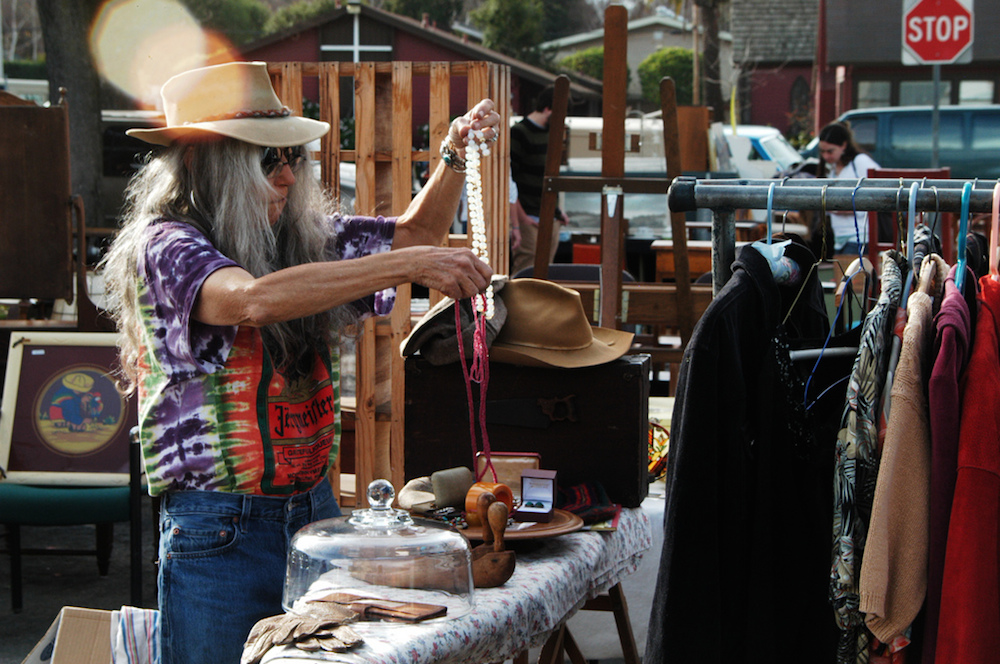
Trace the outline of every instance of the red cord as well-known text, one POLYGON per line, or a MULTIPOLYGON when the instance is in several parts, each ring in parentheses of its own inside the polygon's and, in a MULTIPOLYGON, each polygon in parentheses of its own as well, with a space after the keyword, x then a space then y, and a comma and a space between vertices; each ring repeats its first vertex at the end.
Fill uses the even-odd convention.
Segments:
POLYGON ((479 297, 485 306, 485 296, 481 294, 472 297, 473 335, 473 355, 471 367, 467 366, 461 322, 459 303, 455 302, 455 317, 460 359, 462 367, 469 410, 470 436, 474 461, 478 450, 476 427, 476 410, 472 387, 472 383, 479 383, 480 399, 478 418, 486 466, 481 471, 476 473, 476 481, 480 481, 485 474, 487 468, 492 472, 493 482, 497 482, 497 474, 492 463, 486 423, 486 400, 489 378, 489 367, 488 348, 486 342, 486 316, 478 311, 476 305, 479 297))

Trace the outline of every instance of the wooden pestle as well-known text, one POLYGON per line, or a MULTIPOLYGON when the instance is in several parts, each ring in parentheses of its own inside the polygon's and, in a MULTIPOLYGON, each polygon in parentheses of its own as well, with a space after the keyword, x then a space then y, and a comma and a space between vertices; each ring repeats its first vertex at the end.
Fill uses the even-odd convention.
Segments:
POLYGON ((488 545, 494 542, 494 536, 493 531, 487 517, 490 507, 494 504, 498 502, 495 496, 492 492, 485 491, 479 495, 477 502, 477 512, 482 523, 482 537, 484 545, 488 545))
MULTIPOLYGON (((487 514, 487 518, 489 526, 492 531, 493 545, 493 550, 498 553, 504 551, 504 544, 503 540, 509 514, 509 510, 504 502, 496 501, 488 506, 487 514)), ((486 531, 484 527, 484 536, 486 531)))

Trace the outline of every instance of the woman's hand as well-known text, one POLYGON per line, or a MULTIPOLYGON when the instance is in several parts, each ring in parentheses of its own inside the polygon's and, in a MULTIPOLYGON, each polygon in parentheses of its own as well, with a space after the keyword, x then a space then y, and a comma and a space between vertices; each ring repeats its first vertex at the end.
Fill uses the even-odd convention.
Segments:
POLYGON ((460 157, 464 158, 464 149, 468 142, 469 133, 474 130, 483 132, 486 141, 493 142, 499 137, 500 127, 499 128, 500 116, 496 111, 494 102, 489 99, 483 99, 465 114, 452 121, 449 130, 449 137, 460 157))
POLYGON ((426 287, 435 289, 454 299, 464 299, 485 291, 490 282, 493 272, 489 265, 481 260, 469 248, 455 248, 431 246, 419 246, 399 250, 399 254, 406 254, 406 259, 412 267, 410 281, 426 287))

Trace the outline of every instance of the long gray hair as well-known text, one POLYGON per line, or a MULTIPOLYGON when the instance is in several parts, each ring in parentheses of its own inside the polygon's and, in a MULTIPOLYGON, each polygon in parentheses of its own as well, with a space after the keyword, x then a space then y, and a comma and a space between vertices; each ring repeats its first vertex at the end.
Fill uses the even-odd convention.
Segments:
MULTIPOLYGON (((272 228, 267 217, 267 202, 272 188, 261 168, 261 147, 228 138, 203 142, 174 145, 151 158, 128 185, 122 227, 103 262, 108 309, 121 331, 120 350, 124 387, 132 391, 140 377, 139 362, 142 346, 143 329, 138 306, 138 265, 143 254, 146 228, 161 218, 189 223, 202 231, 219 250, 256 277, 302 263, 334 259, 330 225, 325 220, 335 207, 312 176, 308 160, 296 169, 296 182, 289 190, 288 201, 278 222, 272 228)), ((334 340, 338 330, 356 321, 356 314, 349 304, 320 314, 266 326, 260 331, 277 367, 298 376, 310 371, 314 350, 334 340)))

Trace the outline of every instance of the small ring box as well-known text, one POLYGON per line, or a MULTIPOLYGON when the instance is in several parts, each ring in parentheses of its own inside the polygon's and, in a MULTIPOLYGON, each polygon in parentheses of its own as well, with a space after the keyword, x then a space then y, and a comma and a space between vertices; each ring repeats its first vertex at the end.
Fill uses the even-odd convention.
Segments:
POLYGON ((521 475, 521 503, 514 515, 517 521, 548 522, 553 519, 556 494, 556 480, 557 474, 555 470, 525 469, 521 475))

